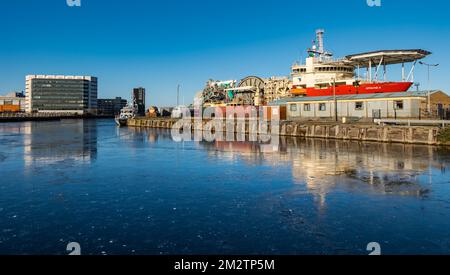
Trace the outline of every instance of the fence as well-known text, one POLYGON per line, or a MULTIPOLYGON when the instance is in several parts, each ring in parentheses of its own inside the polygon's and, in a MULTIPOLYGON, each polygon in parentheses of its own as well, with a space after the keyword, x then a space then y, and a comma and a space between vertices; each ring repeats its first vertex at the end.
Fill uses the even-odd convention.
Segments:
POLYGON ((439 109, 438 112, 438 117, 443 120, 450 120, 450 109, 439 109))

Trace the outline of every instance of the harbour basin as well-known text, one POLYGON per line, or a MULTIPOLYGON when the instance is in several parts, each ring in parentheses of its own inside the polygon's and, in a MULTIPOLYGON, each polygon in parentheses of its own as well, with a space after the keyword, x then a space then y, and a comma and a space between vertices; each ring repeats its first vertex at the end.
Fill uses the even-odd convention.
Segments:
POLYGON ((243 255, 368 254, 367 243, 378 242, 384 254, 450 254, 450 150, 446 147, 314 139, 280 138, 278 149, 267 151, 257 142, 174 142, 169 130, 117 128, 112 119, 68 120, 42 122, 0 123, 0 250, 2 254, 68 254, 67 243, 78 242, 84 255, 147 255, 224 254, 243 255))

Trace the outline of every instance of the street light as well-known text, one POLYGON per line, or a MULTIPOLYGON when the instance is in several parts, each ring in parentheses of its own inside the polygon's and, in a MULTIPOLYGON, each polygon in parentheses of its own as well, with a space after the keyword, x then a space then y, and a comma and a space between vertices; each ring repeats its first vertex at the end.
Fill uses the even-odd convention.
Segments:
POLYGON ((440 65, 438 64, 430 64, 420 61, 419 60, 419 64, 426 66, 427 66, 428 70, 428 103, 428 113, 431 114, 431 96, 430 75, 430 68, 433 67, 437 67, 440 65))
POLYGON ((180 92, 181 85, 178 85, 177 88, 177 108, 179 106, 180 92))
POLYGON ((335 113, 335 121, 338 122, 338 111, 337 107, 338 108, 336 92, 336 78, 333 78, 333 93, 334 103, 335 107, 334 105, 335 113))

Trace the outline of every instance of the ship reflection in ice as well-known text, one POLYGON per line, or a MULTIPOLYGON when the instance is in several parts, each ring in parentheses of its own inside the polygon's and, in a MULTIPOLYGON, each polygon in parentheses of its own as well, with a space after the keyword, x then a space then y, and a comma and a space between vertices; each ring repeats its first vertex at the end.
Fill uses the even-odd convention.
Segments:
POLYGON ((431 183, 423 184, 420 179, 420 175, 429 174, 432 167, 439 169, 445 174, 446 160, 434 159, 437 150, 444 150, 434 147, 397 144, 371 143, 364 143, 349 141, 310 139, 302 139, 290 137, 281 137, 279 150, 275 152, 262 152, 260 144, 249 142, 225 142, 221 141, 209 143, 201 141, 200 146, 210 151, 209 156, 231 161, 234 159, 239 158, 249 164, 258 165, 290 165, 292 169, 292 176, 296 184, 305 184, 309 191, 319 196, 321 203, 325 203, 326 193, 336 187, 337 184, 351 190, 358 188, 367 192, 376 192, 382 194, 391 194, 411 196, 424 196, 430 191, 431 183))
MULTIPOLYGON (((430 146, 403 144, 314 139, 305 139, 290 137, 280 137, 279 146, 274 150, 268 150, 266 145, 256 142, 222 141, 208 142, 204 141, 194 142, 198 148, 207 150, 209 157, 231 162, 240 160, 250 165, 290 166, 293 180, 295 184, 304 184, 310 192, 320 196, 320 200, 324 203, 327 190, 332 190, 338 184, 342 187, 352 190, 358 188, 365 192, 374 192, 385 195, 426 196, 432 189, 432 169, 439 171, 444 175, 450 159, 450 149, 430 146)), ((147 137, 147 142, 155 143, 159 140, 171 140, 170 131, 159 129, 150 130, 132 129, 134 136, 127 138, 134 140, 137 133, 147 137)))

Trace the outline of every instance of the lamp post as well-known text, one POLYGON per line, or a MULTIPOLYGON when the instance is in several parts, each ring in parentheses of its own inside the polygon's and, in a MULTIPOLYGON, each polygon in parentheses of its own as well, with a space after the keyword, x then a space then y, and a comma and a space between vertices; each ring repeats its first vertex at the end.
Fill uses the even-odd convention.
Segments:
POLYGON ((177 108, 179 106, 179 102, 180 92, 180 87, 182 86, 178 85, 177 88, 177 108))
POLYGON ((338 120, 338 111, 337 106, 338 108, 336 93, 336 78, 333 78, 333 93, 335 109, 335 119, 337 123, 338 120))
POLYGON ((431 114, 431 93, 430 72, 430 68, 433 67, 437 67, 440 65, 438 64, 430 64, 420 61, 419 64, 426 66, 427 66, 428 72, 427 87, 428 85, 428 104, 427 109, 428 107, 428 113, 431 114))

